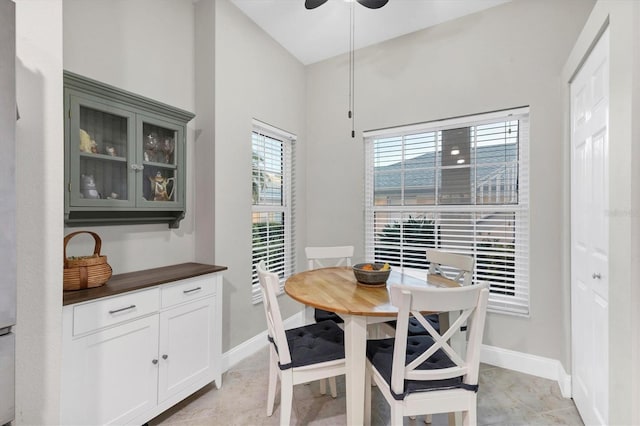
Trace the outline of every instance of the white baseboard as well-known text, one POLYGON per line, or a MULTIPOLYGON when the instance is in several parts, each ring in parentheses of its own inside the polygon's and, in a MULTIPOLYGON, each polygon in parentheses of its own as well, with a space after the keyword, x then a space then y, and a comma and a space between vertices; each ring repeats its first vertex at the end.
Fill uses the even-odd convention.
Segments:
MULTIPOLYGON (((263 349, 268 344, 267 335, 267 330, 240 344, 226 352, 222 356, 222 372, 225 372, 238 363, 263 349)), ((305 318, 304 311, 299 312, 283 321, 285 329, 293 328, 301 326, 305 324, 305 318)))
POLYGON ((528 354, 500 348, 486 345, 482 345, 481 354, 481 362, 503 368, 557 381, 563 398, 571 398, 571 376, 567 374, 560 361, 553 359, 528 354))

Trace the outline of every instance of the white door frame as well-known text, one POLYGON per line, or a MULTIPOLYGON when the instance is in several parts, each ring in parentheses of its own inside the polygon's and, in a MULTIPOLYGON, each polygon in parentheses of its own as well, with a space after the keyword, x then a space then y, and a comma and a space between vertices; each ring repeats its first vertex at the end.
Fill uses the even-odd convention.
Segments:
POLYGON ((609 133, 610 81, 609 72, 610 42, 609 31, 606 29, 571 83, 571 223, 571 296, 572 396, 585 424, 609 424, 609 284, 610 278, 609 269, 609 133))
MULTIPOLYGON (((637 282, 640 270, 640 168, 632 165, 640 164, 640 150, 635 148, 640 137, 640 123, 637 119, 637 112, 640 108, 640 92, 636 89, 640 72, 640 2, 632 1, 597 1, 565 64, 562 72, 565 94, 564 115, 565 119, 564 170, 564 250, 565 254, 563 279, 566 311, 564 317, 567 330, 566 343, 570 346, 570 245, 570 124, 569 84, 604 29, 610 27, 611 43, 610 62, 611 66, 610 125, 610 210, 610 292, 609 331, 610 344, 609 357, 610 375, 609 398, 609 420, 611 424, 640 424, 640 405, 636 403, 640 398, 640 334, 636 331, 640 320, 640 286, 637 282)), ((569 353, 564 361, 568 371, 572 371, 569 353)))

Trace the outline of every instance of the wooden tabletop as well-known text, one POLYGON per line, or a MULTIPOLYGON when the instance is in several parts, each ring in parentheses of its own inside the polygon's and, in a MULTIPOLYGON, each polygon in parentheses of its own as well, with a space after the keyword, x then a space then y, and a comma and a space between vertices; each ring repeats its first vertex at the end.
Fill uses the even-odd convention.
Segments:
POLYGON ((430 286, 457 286, 457 282, 440 277, 430 277, 428 283, 426 279, 415 278, 392 270, 385 287, 367 287, 358 285, 351 267, 330 267, 306 271, 293 275, 285 281, 285 292, 295 300, 309 306, 334 312, 353 315, 380 316, 397 316, 397 309, 390 302, 388 289, 391 283, 395 283, 420 287, 430 286))

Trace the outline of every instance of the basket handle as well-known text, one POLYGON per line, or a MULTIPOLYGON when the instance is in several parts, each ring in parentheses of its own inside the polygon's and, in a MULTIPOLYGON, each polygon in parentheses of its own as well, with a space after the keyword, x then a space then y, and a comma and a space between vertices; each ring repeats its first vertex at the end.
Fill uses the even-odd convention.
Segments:
POLYGON ((93 237, 95 242, 94 251, 93 255, 100 255, 101 247, 101 241, 100 237, 96 233, 89 231, 78 231, 71 233, 64 237, 63 253, 64 257, 64 264, 66 265, 68 261, 67 255, 66 253, 67 245, 71 238, 79 234, 83 234, 84 233, 89 234, 93 237))

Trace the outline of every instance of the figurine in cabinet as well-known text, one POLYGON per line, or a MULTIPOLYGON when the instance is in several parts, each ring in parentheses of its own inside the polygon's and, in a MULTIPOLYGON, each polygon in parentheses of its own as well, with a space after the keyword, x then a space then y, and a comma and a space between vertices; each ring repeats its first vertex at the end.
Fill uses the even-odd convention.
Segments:
POLYGON ((172 199, 173 195, 174 184, 175 178, 165 178, 159 170, 154 177, 149 176, 148 179, 150 180, 151 188, 151 192, 153 197, 153 201, 169 201, 172 199))
POLYGON ((81 177, 80 187, 81 197, 89 199, 101 199, 99 192, 97 190, 95 182, 93 175, 88 175, 82 174, 81 177))
POLYGON ((80 141, 79 148, 81 152, 92 153, 97 153, 98 150, 96 141, 92 139, 88 132, 82 129, 79 130, 80 136, 80 141))
POLYGON ((165 138, 163 144, 161 148, 162 152, 164 155, 164 162, 168 164, 172 163, 172 155, 174 151, 175 147, 175 144, 173 138, 165 138))
POLYGON ((144 146, 144 161, 153 162, 157 161, 157 155, 160 145, 157 134, 152 132, 145 137, 144 146))

